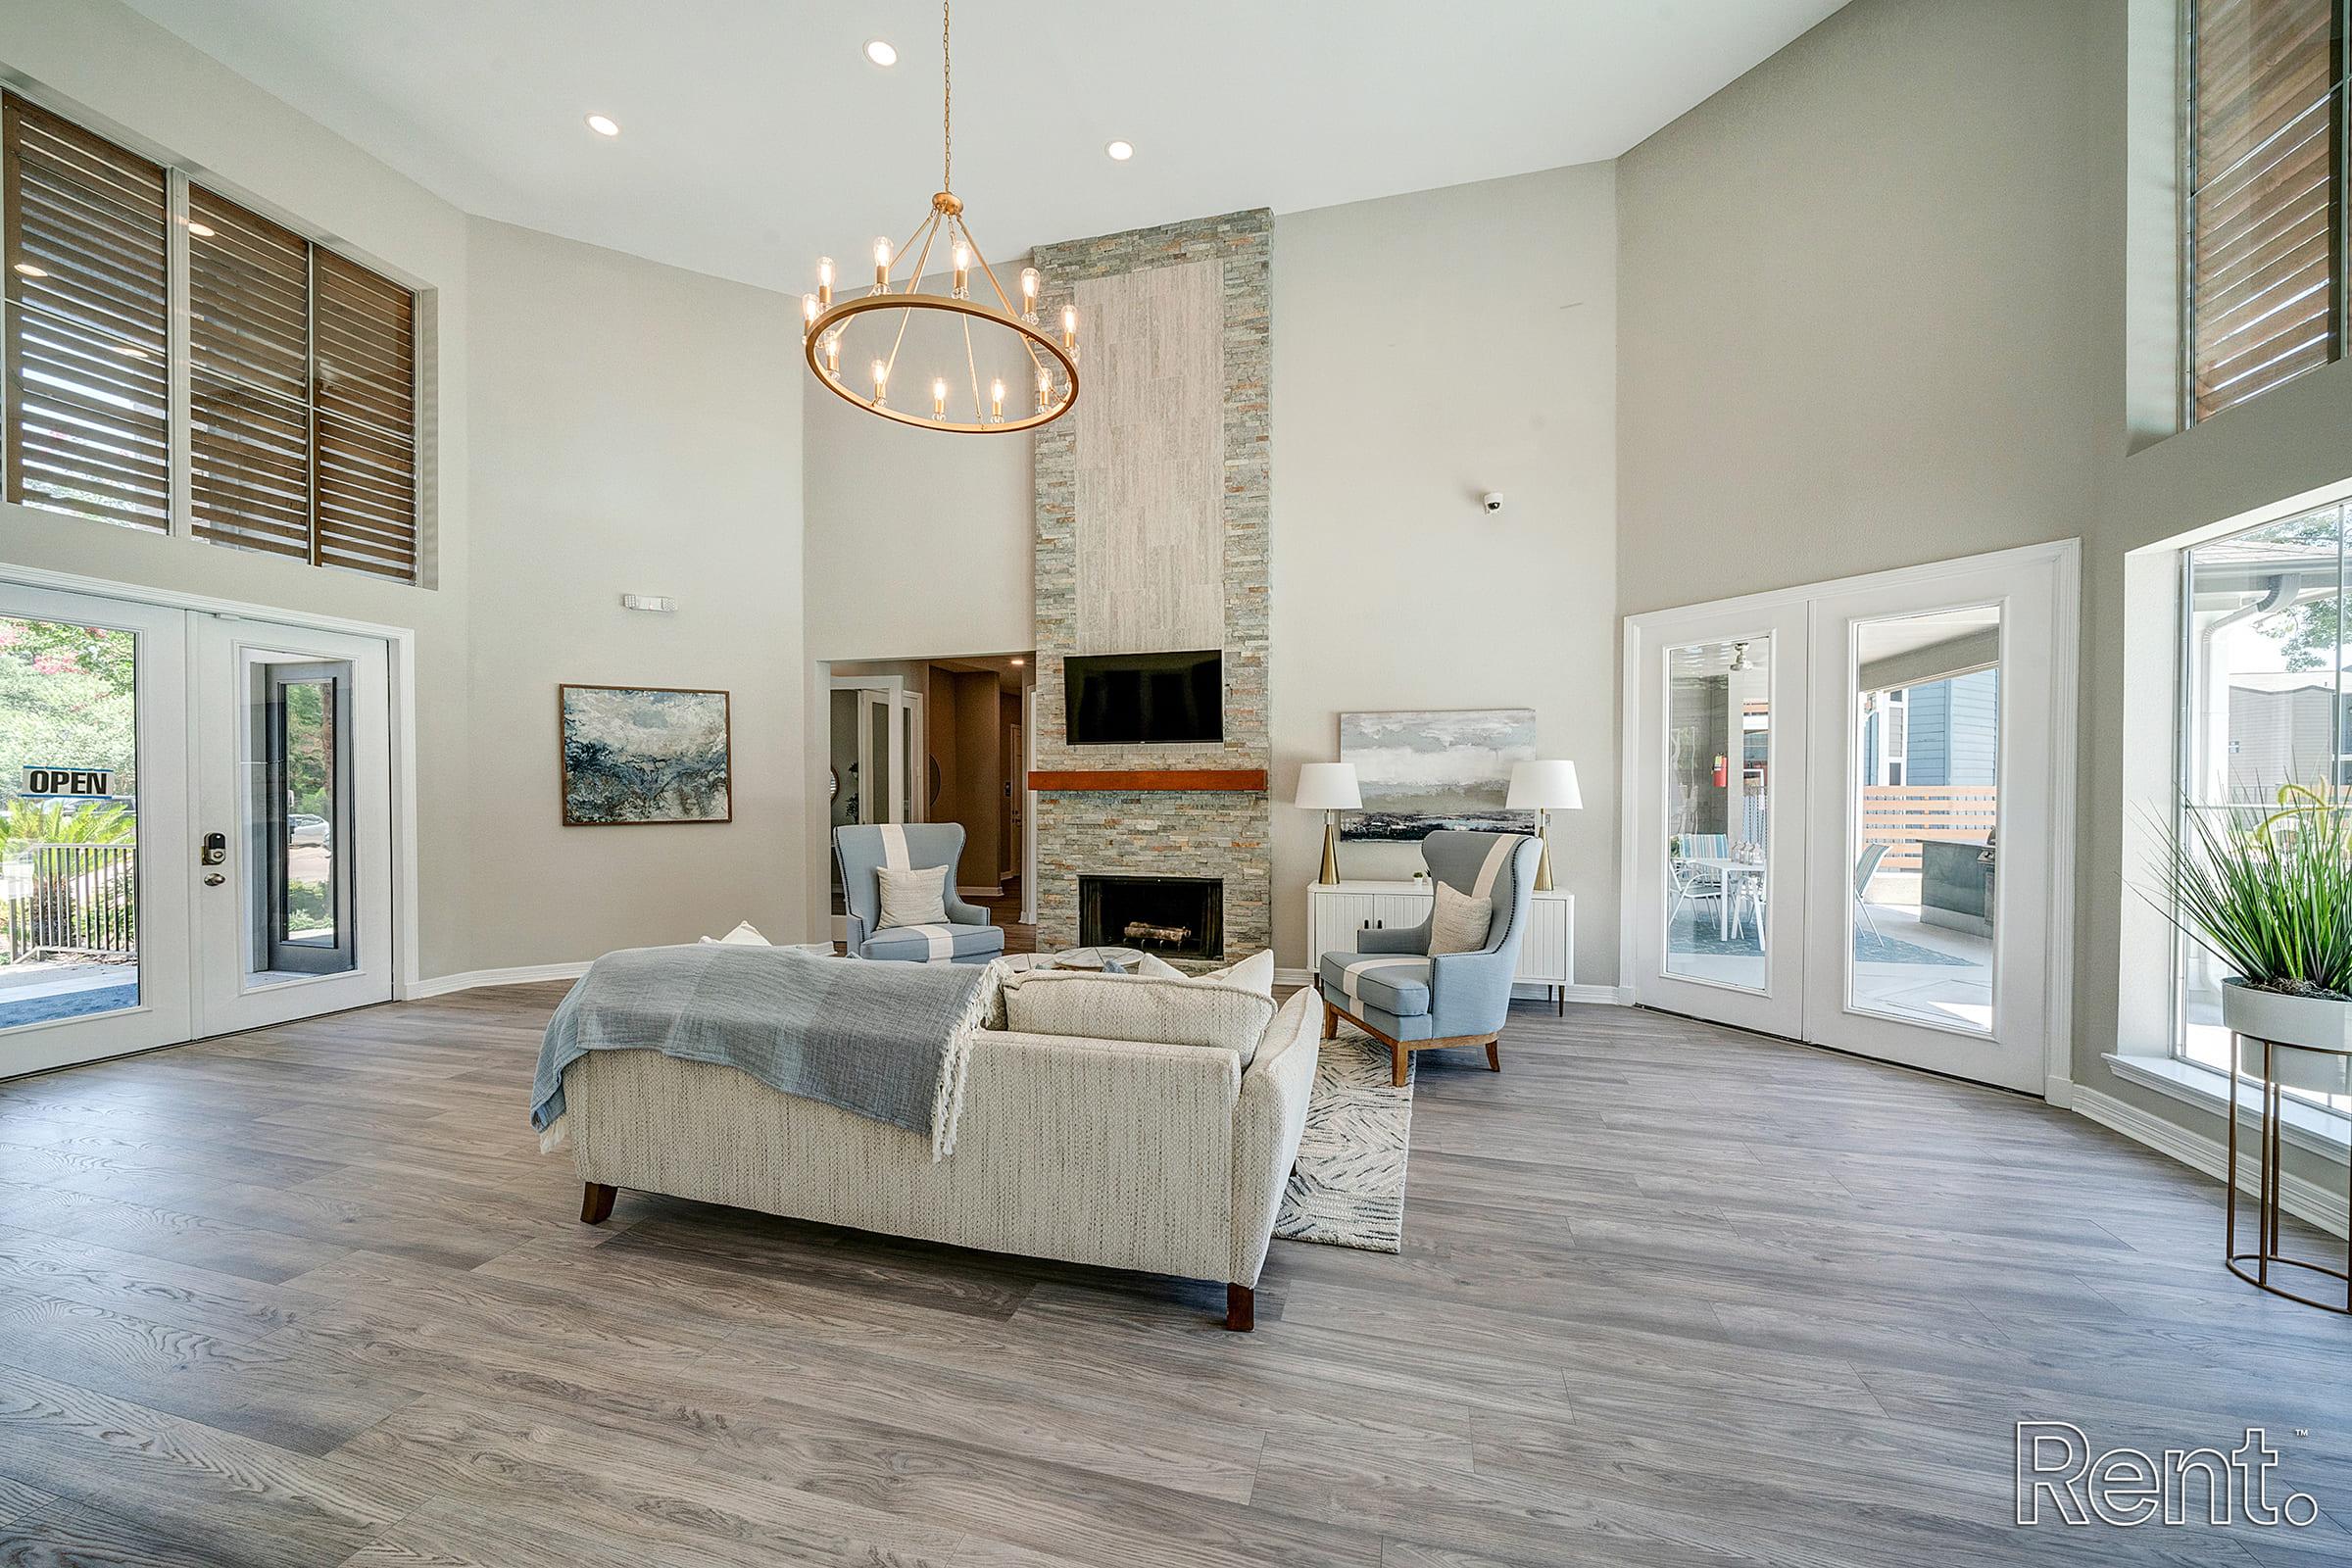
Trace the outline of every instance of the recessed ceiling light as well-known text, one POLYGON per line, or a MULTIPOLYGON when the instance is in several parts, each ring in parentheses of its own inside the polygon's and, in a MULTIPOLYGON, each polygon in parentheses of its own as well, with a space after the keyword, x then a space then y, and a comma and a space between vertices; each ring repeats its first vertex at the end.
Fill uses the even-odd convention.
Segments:
POLYGON ((585 117, 585 123, 595 132, 606 137, 616 137, 621 129, 615 121, 602 114, 592 113, 585 117))
POLYGON ((1124 162, 1132 158, 1134 151, 1132 144, 1124 140, 1111 140, 1105 147, 1106 155, 1114 161, 1124 162))
POLYGON ((13 269, 18 274, 30 278, 41 278, 49 275, 45 270, 33 264, 21 262, 15 265, 13 269))
POLYGON ((866 41, 863 47, 864 56, 877 67, 887 68, 895 66, 899 57, 896 47, 884 40, 877 38, 866 41))
POLYGON ((198 221, 190 220, 187 225, 187 231, 192 237, 201 238, 215 237, 216 230, 208 224, 198 221))

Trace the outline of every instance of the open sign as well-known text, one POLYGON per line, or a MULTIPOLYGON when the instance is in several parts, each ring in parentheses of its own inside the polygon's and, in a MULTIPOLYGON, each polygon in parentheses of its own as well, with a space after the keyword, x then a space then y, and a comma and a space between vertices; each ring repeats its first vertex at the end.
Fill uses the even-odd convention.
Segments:
POLYGON ((105 798, 114 794, 114 770, 110 768, 66 767, 51 765, 26 765, 23 771, 23 794, 33 797, 76 799, 105 798))

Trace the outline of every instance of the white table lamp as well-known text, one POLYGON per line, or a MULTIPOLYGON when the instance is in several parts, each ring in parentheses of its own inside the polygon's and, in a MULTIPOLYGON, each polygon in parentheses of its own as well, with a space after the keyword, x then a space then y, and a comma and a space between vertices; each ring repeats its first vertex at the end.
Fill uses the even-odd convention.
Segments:
POLYGON ((1580 809, 1583 804, 1575 764, 1564 760, 1536 760, 1514 763, 1505 805, 1507 809, 1531 809, 1536 812, 1538 837, 1543 847, 1534 890, 1552 892, 1553 886, 1548 839, 1548 812, 1557 809, 1580 809))
POLYGON ((1323 886, 1339 883, 1336 815, 1337 811, 1360 809, 1362 805, 1354 764, 1343 762, 1310 762, 1301 764, 1294 804, 1302 808, 1324 810, 1326 817, 1323 858, 1318 882, 1323 886))

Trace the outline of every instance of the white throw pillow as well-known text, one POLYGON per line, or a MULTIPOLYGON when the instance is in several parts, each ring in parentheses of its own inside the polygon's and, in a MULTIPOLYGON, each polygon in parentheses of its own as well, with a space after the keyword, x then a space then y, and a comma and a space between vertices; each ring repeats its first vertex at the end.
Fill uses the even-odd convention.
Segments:
POLYGON ((1009 1032, 1096 1040, 1155 1043, 1234 1051, 1247 1067, 1277 1011, 1270 996, 1209 978, 1170 980, 1140 975, 1037 970, 1011 977, 1004 987, 1005 1027, 1009 1032))
POLYGON ((1272 999, 1275 971, 1274 956, 1270 949, 1262 951, 1237 963, 1197 976, 1191 975, 1152 954, 1145 954, 1136 973, 1142 977, 1185 981, 1209 982, 1238 986, 1272 999))
POLYGON ((1265 949, 1242 961, 1199 978, 1243 988, 1272 1000, 1275 975, 1274 952, 1265 949))
POLYGON ((1484 951, 1487 946, 1494 913, 1493 900, 1463 895, 1449 884, 1439 882, 1436 886, 1431 935, 1428 950, 1429 956, 1484 951))
POLYGON ((941 866, 919 869, 876 868, 881 906, 877 929, 949 923, 945 904, 945 881, 949 867, 941 866))
POLYGON ((715 938, 705 936, 699 940, 705 944, 727 945, 749 945, 769 946, 768 940, 749 922, 744 920, 723 936, 715 938))

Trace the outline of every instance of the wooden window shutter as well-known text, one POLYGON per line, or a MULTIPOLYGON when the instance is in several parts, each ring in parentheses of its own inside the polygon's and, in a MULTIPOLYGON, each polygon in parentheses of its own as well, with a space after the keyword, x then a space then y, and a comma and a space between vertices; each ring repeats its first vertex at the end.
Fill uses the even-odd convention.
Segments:
POLYGON ((169 524, 168 188, 164 169, 10 95, 0 95, 0 180, 7 190, 0 238, 5 250, 5 470, 8 501, 162 532, 169 524))
POLYGON ((2201 419, 2340 356, 2341 328, 2345 42, 2342 0, 2195 0, 2191 18, 2192 82, 2188 128, 2190 176, 2188 311, 2192 371, 2189 416, 2201 419))
POLYGON ((311 550, 310 372, 310 245, 304 238, 201 187, 189 187, 191 496, 194 532, 203 539, 308 560, 311 550))
POLYGON ((413 582, 417 569, 415 298, 410 291, 321 248, 315 253, 316 560, 413 582))

